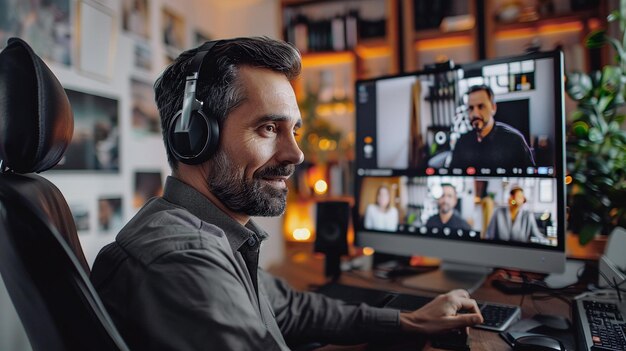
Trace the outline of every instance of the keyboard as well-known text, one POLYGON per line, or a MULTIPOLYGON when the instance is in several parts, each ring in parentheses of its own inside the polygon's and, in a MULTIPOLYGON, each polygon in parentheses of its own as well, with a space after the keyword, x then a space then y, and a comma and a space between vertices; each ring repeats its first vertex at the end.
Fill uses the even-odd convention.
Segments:
POLYGON ((573 318, 575 322, 578 346, 578 350, 609 351, 626 350, 626 302, 620 302, 608 300, 603 300, 588 297, 575 300, 573 311, 573 318))
MULTIPOLYGON (((372 289, 362 288, 335 283, 331 283, 322 286, 315 291, 332 298, 339 299, 351 304, 365 303, 374 307, 383 307, 392 308, 405 311, 412 311, 420 308, 433 299, 429 297, 372 289)), ((521 310, 519 306, 480 302, 478 304, 485 321, 484 323, 474 327, 495 331, 503 331, 508 328, 511 324, 520 319, 521 315, 521 310)))

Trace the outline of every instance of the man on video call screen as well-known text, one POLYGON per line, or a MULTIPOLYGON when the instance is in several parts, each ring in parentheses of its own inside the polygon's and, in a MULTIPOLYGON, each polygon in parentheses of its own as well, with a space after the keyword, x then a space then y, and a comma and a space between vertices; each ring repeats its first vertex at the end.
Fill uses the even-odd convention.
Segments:
POLYGON ((497 108, 494 98, 494 94, 491 88, 485 85, 476 85, 469 88, 468 96, 467 112, 470 124, 473 129, 461 135, 454 146, 452 157, 449 168, 484 167, 500 167, 508 169, 515 167, 524 167, 535 166, 535 162, 531 151, 523 135, 515 128, 507 124, 494 119, 497 108))

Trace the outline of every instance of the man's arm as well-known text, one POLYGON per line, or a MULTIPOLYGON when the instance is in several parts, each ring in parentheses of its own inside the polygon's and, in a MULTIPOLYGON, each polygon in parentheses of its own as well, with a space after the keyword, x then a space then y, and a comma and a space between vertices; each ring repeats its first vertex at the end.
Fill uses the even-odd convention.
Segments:
POLYGON ((357 343, 375 340, 401 331, 399 319, 399 310, 385 309, 371 307, 364 304, 356 305, 349 305, 339 300, 332 299, 316 293, 295 291, 283 281, 272 276, 267 272, 259 271, 259 281, 263 283, 269 300, 275 313, 276 319, 283 335, 289 344, 300 344, 314 341, 339 344, 357 343))
POLYGON ((456 290, 437 297, 419 310, 399 313, 395 310, 369 307, 363 304, 357 306, 351 305, 313 293, 293 291, 287 284, 263 272, 262 280, 266 285, 280 327, 288 342, 295 343, 318 341, 333 343, 353 343, 370 341, 385 338, 390 341, 394 335, 405 334, 436 333, 455 328, 482 323, 482 317, 476 303, 465 290, 456 290), (467 310, 467 314, 457 314, 461 310, 467 310))

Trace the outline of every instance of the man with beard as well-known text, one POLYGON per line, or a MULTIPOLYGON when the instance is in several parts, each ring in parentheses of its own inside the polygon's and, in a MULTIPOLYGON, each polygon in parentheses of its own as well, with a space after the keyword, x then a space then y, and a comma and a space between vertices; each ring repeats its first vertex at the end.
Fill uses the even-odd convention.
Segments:
MULTIPOLYGON (((92 280, 106 307, 132 350, 288 350, 289 346, 316 341, 336 343, 355 343, 401 334, 434 333, 483 322, 475 301, 465 291, 457 290, 439 296, 419 310, 410 312, 351 305, 313 293, 294 291, 286 284, 258 268, 259 248, 267 234, 251 220, 250 216, 276 216, 282 214, 286 206, 287 178, 293 174, 295 166, 303 161, 303 154, 296 143, 297 132, 301 125, 300 114, 291 82, 300 72, 300 55, 292 45, 267 38, 238 38, 206 43, 199 48, 182 53, 155 83, 155 95, 161 118, 164 139, 172 174, 166 181, 163 196, 150 200, 122 230, 114 242, 101 250, 93 266, 92 280), (216 150, 202 157, 189 154, 193 137, 181 142, 178 133, 186 133, 208 121, 204 116, 215 119, 220 132, 216 150), (202 107, 189 118, 188 108, 194 101, 202 107), (457 314, 460 309, 469 310, 469 314, 457 314), (185 129, 185 120, 191 124, 191 128, 185 129)), ((214 137, 210 132, 203 132, 204 140, 214 137)))
POLYGON ((438 200, 438 205, 439 213, 430 217, 426 223, 426 227, 434 227, 442 229, 445 227, 452 229, 456 229, 471 230, 470 225, 461 217, 456 213, 455 208, 458 202, 457 193, 455 187, 451 184, 445 183, 441 185, 442 193, 438 200))
POLYGON ((453 150, 452 157, 449 167, 465 169, 469 167, 492 169, 498 167, 508 169, 519 167, 535 166, 534 158, 530 149, 522 134, 510 125, 495 121, 494 117, 497 108, 494 98, 494 94, 491 88, 485 85, 479 85, 468 88, 468 116, 472 127, 475 133, 469 132, 464 134, 457 140, 453 150))

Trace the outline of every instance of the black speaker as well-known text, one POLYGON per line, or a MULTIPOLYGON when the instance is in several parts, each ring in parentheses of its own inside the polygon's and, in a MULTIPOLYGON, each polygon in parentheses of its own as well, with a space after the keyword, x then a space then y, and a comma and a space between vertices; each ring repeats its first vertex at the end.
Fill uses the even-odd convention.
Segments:
POLYGON ((350 206, 348 202, 342 201, 330 201, 326 202, 317 202, 316 232, 316 238, 314 247, 314 251, 324 253, 326 257, 325 262, 325 276, 334 280, 338 278, 340 274, 340 256, 348 253, 347 235, 350 216, 350 206))
POLYGON ((196 99, 196 87, 201 74, 202 68, 205 58, 209 56, 211 49, 221 41, 210 41, 202 45, 191 61, 186 71, 184 98, 182 107, 172 119, 168 127, 168 147, 175 158, 181 162, 188 164, 198 164, 207 161, 217 150, 219 142, 219 126, 217 120, 212 116, 206 115, 202 110, 203 102, 196 99))

